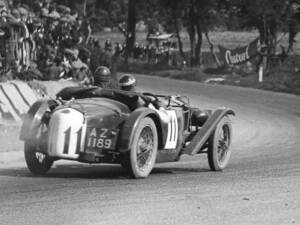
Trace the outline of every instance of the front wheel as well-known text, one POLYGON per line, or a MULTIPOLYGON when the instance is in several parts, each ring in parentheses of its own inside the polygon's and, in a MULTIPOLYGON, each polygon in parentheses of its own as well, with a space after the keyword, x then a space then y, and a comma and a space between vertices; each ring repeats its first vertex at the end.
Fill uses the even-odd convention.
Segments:
POLYGON ((230 158, 231 152, 231 148, 230 148, 232 136, 232 128, 231 121, 228 116, 224 116, 218 124, 214 132, 209 139, 208 148, 208 160, 210 169, 214 171, 221 171, 227 167, 230 158))
POLYGON ((43 175, 47 173, 49 171, 53 164, 54 160, 50 158, 47 154, 38 151, 38 149, 39 145, 34 142, 36 141, 25 141, 24 151, 25 159, 28 168, 33 174, 38 175, 43 175))
POLYGON ((149 175, 153 168, 155 163, 157 154, 158 142, 157 130, 155 124, 152 119, 146 117, 141 120, 137 127, 135 135, 132 144, 130 154, 130 158, 129 160, 130 164, 129 168, 133 177, 136 178, 145 178, 149 175))

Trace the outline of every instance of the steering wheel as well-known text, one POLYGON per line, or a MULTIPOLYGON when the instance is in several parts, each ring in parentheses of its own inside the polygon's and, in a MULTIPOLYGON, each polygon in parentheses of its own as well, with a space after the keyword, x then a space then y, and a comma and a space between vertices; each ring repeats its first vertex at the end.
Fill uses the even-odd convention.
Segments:
POLYGON ((156 108, 158 101, 159 103, 159 100, 157 96, 151 93, 145 92, 144 91, 141 95, 141 97, 147 104, 152 103, 156 108))
POLYGON ((178 96, 171 96, 170 100, 171 102, 177 104, 175 105, 182 106, 184 104, 180 99, 178 96))
MULTIPOLYGON (((155 101, 159 101, 158 97, 155 95, 151 93, 145 92, 142 93, 142 99, 144 96, 148 96, 154 98, 155 101)), ((145 98, 148 99, 146 100, 151 102, 154 101, 149 99, 149 98, 145 98)))

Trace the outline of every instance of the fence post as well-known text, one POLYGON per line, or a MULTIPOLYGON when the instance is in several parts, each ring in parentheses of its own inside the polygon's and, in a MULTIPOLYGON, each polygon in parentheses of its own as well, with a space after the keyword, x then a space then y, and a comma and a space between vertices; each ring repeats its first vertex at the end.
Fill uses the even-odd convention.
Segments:
POLYGON ((264 69, 263 68, 263 64, 260 64, 259 67, 258 77, 258 81, 259 83, 263 82, 263 75, 264 69))
POLYGON ((262 61, 259 67, 258 82, 261 83, 263 82, 264 71, 265 72, 267 68, 267 56, 265 55, 262 56, 262 61))

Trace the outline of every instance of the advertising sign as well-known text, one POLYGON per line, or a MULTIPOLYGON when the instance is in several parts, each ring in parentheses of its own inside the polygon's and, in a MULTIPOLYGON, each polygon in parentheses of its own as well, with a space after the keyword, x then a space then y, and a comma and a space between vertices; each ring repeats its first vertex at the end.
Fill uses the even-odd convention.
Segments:
POLYGON ((228 49, 221 46, 219 46, 220 54, 220 55, 222 59, 226 65, 237 65, 242 64, 246 62, 258 54, 258 51, 257 50, 259 46, 259 38, 256 38, 255 40, 250 43, 246 46, 240 47, 233 49, 228 49))

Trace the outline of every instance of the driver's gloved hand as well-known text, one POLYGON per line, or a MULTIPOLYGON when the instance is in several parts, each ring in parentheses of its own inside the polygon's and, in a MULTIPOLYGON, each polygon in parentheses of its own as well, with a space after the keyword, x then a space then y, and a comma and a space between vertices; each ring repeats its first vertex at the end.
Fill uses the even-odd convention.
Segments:
POLYGON ((157 101, 151 101, 152 105, 157 109, 159 109, 159 106, 157 101))
POLYGON ((153 101, 152 103, 156 109, 158 109, 162 107, 163 108, 166 106, 160 101, 153 101))

